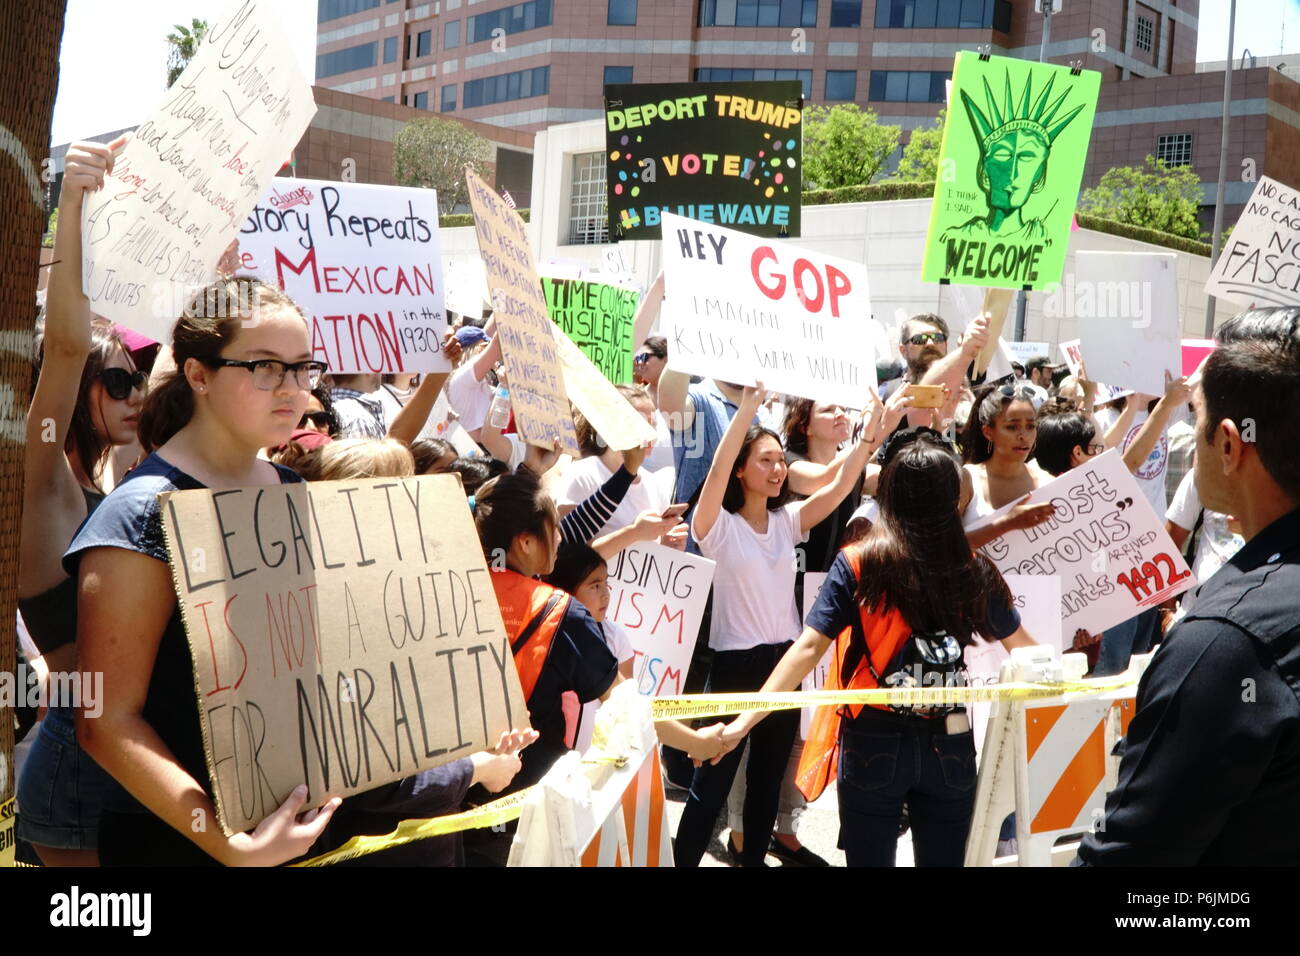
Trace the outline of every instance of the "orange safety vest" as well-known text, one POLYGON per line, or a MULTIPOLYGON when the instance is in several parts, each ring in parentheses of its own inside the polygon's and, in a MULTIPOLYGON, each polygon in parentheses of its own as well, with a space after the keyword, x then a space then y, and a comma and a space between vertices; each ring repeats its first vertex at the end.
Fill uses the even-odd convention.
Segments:
MULTIPOLYGON (((866 656, 860 656, 851 675, 844 677, 846 657, 852 643, 853 627, 846 628, 837 636, 832 649, 832 662, 823 690, 876 688, 878 684, 872 672, 881 673, 913 632, 897 608, 871 609, 859 605, 860 623, 870 657, 871 667, 867 666, 866 656)), ((809 802, 816 800, 837 772, 839 748, 839 731, 843 707, 821 706, 815 709, 796 775, 797 786, 809 802)), ((861 578, 861 549, 850 545, 844 552, 856 581, 861 578)), ((865 704, 847 707, 851 717, 856 718, 865 704)), ((890 709, 885 705, 871 705, 883 710, 890 709)))
POLYGON ((541 581, 527 577, 512 570, 493 568, 491 578, 526 701, 530 698, 547 659, 553 642, 572 600, 570 595, 541 581))

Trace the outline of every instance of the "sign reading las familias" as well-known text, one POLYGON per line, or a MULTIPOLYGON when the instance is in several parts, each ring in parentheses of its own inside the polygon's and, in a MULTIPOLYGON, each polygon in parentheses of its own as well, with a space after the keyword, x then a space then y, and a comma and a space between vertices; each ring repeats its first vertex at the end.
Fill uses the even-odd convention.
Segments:
POLYGON ((312 357, 327 362, 332 373, 436 372, 451 368, 441 349, 447 326, 439 242, 437 197, 434 190, 298 179, 277 178, 243 223, 240 233, 240 268, 286 290, 312 322, 312 357))
POLYGON ((460 484, 448 475, 172 492, 160 499, 172 573, 191 652, 207 763, 221 827, 227 835, 256 826, 305 781, 313 806, 329 796, 361 792, 495 745, 502 731, 528 723, 527 709, 481 548, 460 484))
POLYGON ((872 321, 866 267, 861 264, 665 213, 663 253, 666 298, 670 305, 663 312, 663 333, 668 341, 668 365, 681 371, 745 385, 761 381, 771 390, 854 408, 864 407, 867 391, 876 387, 875 358, 867 327, 872 321))
POLYGON ((1101 73, 1004 57, 981 58, 976 52, 957 53, 923 264, 923 280, 1017 289, 1040 289, 1060 282, 1100 86, 1101 73))
POLYGON ((760 235, 800 236, 802 85, 797 81, 726 83, 618 84, 605 86, 607 201, 610 235, 628 239, 658 239, 661 235, 662 214, 670 212, 760 235))
POLYGON ((1225 243, 1205 288, 1208 295, 1224 297, 1245 306, 1283 306, 1300 304, 1300 191, 1263 175, 1259 180, 1242 215, 1225 243))
POLYGON ((170 341, 169 332, 193 291, 211 280, 221 255, 306 128, 316 110, 309 85, 296 66, 295 54, 269 0, 246 0, 209 27, 189 65, 123 149, 102 189, 86 197, 83 209, 82 285, 92 310, 158 341, 170 341))

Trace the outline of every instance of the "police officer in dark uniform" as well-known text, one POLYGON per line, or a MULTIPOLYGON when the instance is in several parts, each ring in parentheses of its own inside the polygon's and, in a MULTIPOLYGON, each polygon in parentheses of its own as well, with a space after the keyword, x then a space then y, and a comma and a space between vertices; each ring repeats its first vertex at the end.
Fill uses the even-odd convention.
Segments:
POLYGON ((1238 517, 1247 543, 1216 575, 1201 583, 1194 608, 1167 636, 1141 681, 1116 788, 1108 795, 1103 825, 1083 840, 1076 866, 1300 865, 1300 410, 1300 307, 1248 310, 1224 325, 1193 396, 1196 409, 1196 483, 1204 508, 1238 517))

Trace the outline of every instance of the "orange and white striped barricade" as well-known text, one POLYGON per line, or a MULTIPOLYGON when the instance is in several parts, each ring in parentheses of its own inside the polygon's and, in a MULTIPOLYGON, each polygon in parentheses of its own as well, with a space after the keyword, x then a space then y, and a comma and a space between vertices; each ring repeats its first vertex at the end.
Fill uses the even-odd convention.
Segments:
POLYGON ((509 858, 509 866, 673 866, 655 732, 648 699, 637 693, 631 682, 623 682, 597 712, 594 739, 600 742, 584 755, 568 752, 553 766, 525 803, 509 858))
MULTIPOLYGON (((1150 655, 1134 656, 1119 688, 1115 678, 1097 679, 1098 690, 1075 690, 1050 698, 995 701, 986 732, 973 821, 966 857, 967 866, 1008 865, 1035 866, 1068 865, 1077 850, 1077 840, 1058 847, 1056 841, 1100 826, 1107 792, 1116 784, 1119 760, 1114 747, 1126 731, 1134 711, 1137 682, 1150 660, 1150 655), (1015 810, 1017 855, 995 859, 998 834, 1004 817, 1015 810)), ((1081 680, 1086 664, 1082 654, 1067 654, 1058 660, 1051 647, 1017 648, 1003 665, 1000 680, 1092 682, 1081 680)))

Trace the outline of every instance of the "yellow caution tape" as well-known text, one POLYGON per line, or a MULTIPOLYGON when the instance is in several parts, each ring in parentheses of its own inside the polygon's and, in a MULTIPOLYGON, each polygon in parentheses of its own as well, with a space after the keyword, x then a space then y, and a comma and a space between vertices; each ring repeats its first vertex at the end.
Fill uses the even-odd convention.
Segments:
POLYGON ((0 868, 11 867, 15 866, 15 850, 16 846, 15 825, 15 798, 12 797, 0 804, 0 868))
POLYGON ((392 847, 431 837, 447 835, 469 829, 500 825, 519 818, 524 803, 534 788, 530 787, 515 793, 467 811, 435 818, 402 821, 394 832, 384 836, 356 836, 334 851, 292 865, 296 867, 323 866, 344 861, 392 847))

